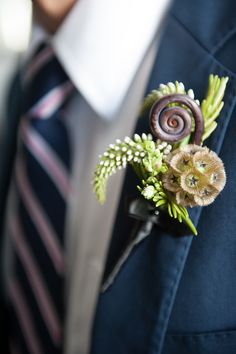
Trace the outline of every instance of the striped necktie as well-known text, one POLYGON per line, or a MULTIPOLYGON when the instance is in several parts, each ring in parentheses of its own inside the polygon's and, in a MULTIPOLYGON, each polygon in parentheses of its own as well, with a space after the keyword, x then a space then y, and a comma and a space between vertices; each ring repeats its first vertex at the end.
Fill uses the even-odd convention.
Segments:
POLYGON ((9 317, 10 321, 10 342, 12 353, 33 354, 55 354, 62 353, 64 309, 64 275, 65 271, 64 244, 65 219, 68 199, 70 192, 70 173, 71 157, 68 133, 64 124, 65 108, 74 91, 74 87, 60 64, 56 58, 50 46, 41 45, 27 67, 24 77, 25 92, 26 102, 19 126, 18 147, 15 164, 15 171, 13 182, 16 193, 16 202, 9 225, 13 248, 13 273, 9 283, 10 307, 9 317))

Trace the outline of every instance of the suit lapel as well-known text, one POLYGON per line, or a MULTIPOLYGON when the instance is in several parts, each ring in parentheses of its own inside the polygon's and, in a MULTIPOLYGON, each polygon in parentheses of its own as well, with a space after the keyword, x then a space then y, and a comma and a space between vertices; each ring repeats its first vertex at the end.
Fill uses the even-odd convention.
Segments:
POLYGON ((6 112, 6 119, 4 123, 3 130, 3 136, 2 136, 0 157, 1 161, 0 178, 0 230, 2 230, 4 217, 5 207, 8 190, 11 178, 12 171, 15 153, 16 149, 17 137, 17 131, 20 115, 22 102, 21 101, 21 95, 22 91, 21 86, 20 73, 18 72, 15 76, 12 82, 8 96, 8 100, 6 112))
MULTIPOLYGON (((1 232, 0 245, 0 253, 2 252, 3 234, 4 218, 8 191, 11 177, 16 145, 17 128, 19 119, 19 113, 21 104, 20 99, 20 93, 21 91, 19 74, 14 79, 12 83, 8 97, 9 101, 7 106, 6 115, 6 119, 3 126, 3 130, 1 138, 1 142, 0 159, 1 163, 0 176, 0 228, 1 232)), ((3 352, 8 353, 8 345, 7 340, 8 334, 6 333, 7 327, 7 315, 5 310, 5 306, 3 306, 3 296, 2 292, 3 288, 1 285, 0 296, 0 330, 1 348, 3 352)))
MULTIPOLYGON (((100 297, 95 320, 92 353, 105 353, 113 348, 113 353, 134 353, 138 354, 149 353, 161 353, 163 342, 171 312, 184 267, 191 245, 194 236, 176 237, 154 227, 149 237, 136 247, 116 278, 114 284, 100 297)), ((184 82, 188 88, 194 88, 196 97, 202 99, 205 94, 209 74, 213 73, 222 76, 230 76, 228 72, 194 41, 176 21, 171 17, 166 32, 150 78, 147 93, 157 87, 159 83, 177 80, 184 82), (189 61, 189 53, 193 53, 193 60, 189 61)), ((136 178, 132 171, 128 169, 123 189, 107 262, 105 276, 109 273, 125 247, 134 227, 134 221, 128 217, 124 210, 126 196, 137 196, 136 188, 137 182, 136 178)), ((206 143, 213 150, 219 154, 235 103, 236 82, 234 77, 230 77, 225 98, 225 105, 220 117, 217 129, 212 136, 206 143)), ((149 132, 148 120, 146 116, 138 120, 136 132, 149 132)), ((195 208, 190 210, 190 215, 196 227, 201 215, 202 208, 195 208)))

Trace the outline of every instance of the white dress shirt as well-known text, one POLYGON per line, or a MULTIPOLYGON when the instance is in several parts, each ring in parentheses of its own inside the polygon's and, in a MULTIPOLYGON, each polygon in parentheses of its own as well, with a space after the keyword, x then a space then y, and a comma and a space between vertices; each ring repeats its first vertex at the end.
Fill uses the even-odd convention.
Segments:
MULTIPOLYGON (((115 216, 124 174, 120 172, 109 180, 106 205, 100 206, 93 192, 91 183, 95 167, 98 162, 98 155, 104 152, 107 146, 118 138, 122 139, 127 135, 131 135, 136 121, 139 108, 156 54, 160 33, 160 28, 170 0, 157 1, 153 0, 79 0, 75 5, 58 31, 50 40, 58 58, 71 79, 78 90, 78 94, 69 105, 66 118, 71 136, 74 157, 72 179, 74 192, 69 203, 67 218, 66 241, 67 273, 66 285, 67 299, 66 344, 65 348, 66 354, 85 354, 89 353, 91 331, 105 260, 115 216)), ((32 42, 31 51, 46 34, 36 35, 32 42)))

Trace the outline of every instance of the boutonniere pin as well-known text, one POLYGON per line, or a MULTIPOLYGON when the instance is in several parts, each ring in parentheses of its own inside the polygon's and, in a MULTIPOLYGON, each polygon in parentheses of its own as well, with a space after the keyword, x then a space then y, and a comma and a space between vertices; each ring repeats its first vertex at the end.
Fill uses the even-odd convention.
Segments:
POLYGON ((206 206, 212 203, 225 186, 226 176, 223 163, 217 154, 204 145, 205 140, 213 133, 217 126, 216 120, 224 105, 223 98, 228 78, 224 77, 220 78, 216 75, 209 75, 209 85, 206 97, 201 103, 194 98, 193 89, 186 90, 183 84, 177 81, 173 83, 161 84, 158 89, 151 92, 144 100, 141 110, 142 114, 149 112, 151 134, 146 132, 140 135, 135 134, 133 138, 127 137, 122 140, 117 139, 114 144, 110 144, 106 152, 100 157, 100 161, 96 168, 93 183, 96 196, 101 204, 105 202, 106 194, 106 185, 110 176, 130 164, 139 178, 141 183, 137 186, 141 199, 146 199, 156 213, 167 212, 170 217, 187 224, 193 234, 197 235, 197 231, 189 216, 187 207, 206 206))

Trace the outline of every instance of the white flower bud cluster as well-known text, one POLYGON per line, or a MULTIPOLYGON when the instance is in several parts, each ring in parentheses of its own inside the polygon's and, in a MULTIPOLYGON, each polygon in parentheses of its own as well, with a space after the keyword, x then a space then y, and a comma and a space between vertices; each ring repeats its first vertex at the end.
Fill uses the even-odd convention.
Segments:
POLYGON ((128 163, 132 163, 133 162, 137 163, 141 163, 142 159, 147 155, 147 151, 143 147, 144 142, 153 140, 152 135, 143 133, 142 135, 135 134, 133 140, 127 136, 123 141, 117 139, 115 144, 110 144, 107 150, 104 154, 99 156, 100 158, 100 162, 97 166, 95 173, 94 184, 94 189, 97 195, 99 200, 103 200, 103 196, 105 189, 106 180, 118 170, 120 170, 126 167, 128 163))
MULTIPOLYGON (((182 82, 175 81, 175 83, 171 82, 169 82, 166 84, 160 84, 158 89, 153 91, 149 94, 147 96, 144 100, 143 104, 141 108, 141 115, 150 110, 155 101, 159 100, 160 99, 164 96, 171 94, 187 94, 190 98, 194 99, 194 93, 192 89, 189 89, 187 92, 184 85, 182 82)), ((199 100, 195 100, 195 101, 200 107, 200 103, 199 100)))
POLYGON ((149 200, 153 198, 156 193, 156 190, 154 186, 150 185, 149 185, 143 189, 142 194, 145 198, 149 200))
MULTIPOLYGON (((179 94, 187 94, 190 98, 194 100, 194 93, 192 89, 190 89, 186 92, 184 84, 181 82, 176 81, 175 83, 171 82, 169 82, 165 85, 166 84, 160 84, 158 92, 158 98, 160 98, 166 95, 178 93, 179 94)), ((194 101, 199 105, 200 105, 199 99, 194 101)))
POLYGON ((133 141, 130 137, 125 137, 124 142, 119 139, 116 140, 116 144, 110 144, 108 149, 101 157, 100 165, 101 167, 99 172, 106 178, 116 172, 117 169, 121 169, 126 167, 127 163, 131 162, 135 162, 140 163, 142 158, 145 157, 146 153, 142 145, 143 142, 147 140, 152 140, 151 134, 147 135, 144 133, 140 136, 135 133, 133 141))
POLYGON ((156 143, 157 145, 157 149, 159 149, 163 154, 163 159, 164 161, 171 152, 172 150, 172 145, 167 143, 166 141, 161 141, 159 138, 156 143))

